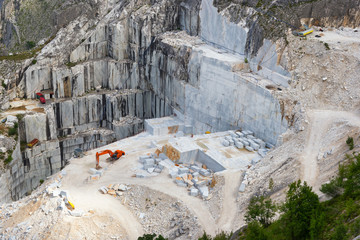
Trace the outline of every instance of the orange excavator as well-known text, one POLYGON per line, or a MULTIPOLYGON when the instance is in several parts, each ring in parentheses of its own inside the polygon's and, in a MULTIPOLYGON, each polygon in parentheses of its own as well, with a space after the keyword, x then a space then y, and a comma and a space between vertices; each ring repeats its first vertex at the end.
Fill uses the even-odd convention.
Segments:
POLYGON ((115 150, 117 151, 113 152, 110 150, 102 150, 104 151, 97 152, 96 155, 96 159, 97 163, 96 164, 96 169, 98 170, 102 168, 99 164, 99 156, 107 154, 111 155, 110 156, 110 158, 107 158, 113 161, 118 160, 121 156, 125 155, 125 152, 120 150, 115 150))

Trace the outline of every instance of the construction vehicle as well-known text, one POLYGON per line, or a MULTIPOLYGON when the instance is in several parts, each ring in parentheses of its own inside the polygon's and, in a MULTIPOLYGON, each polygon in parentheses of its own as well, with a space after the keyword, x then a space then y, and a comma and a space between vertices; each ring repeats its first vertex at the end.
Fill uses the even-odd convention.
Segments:
POLYGON ((34 139, 26 145, 30 148, 31 148, 38 144, 39 142, 39 140, 38 139, 34 139))
POLYGON ((42 104, 45 104, 46 102, 44 95, 41 93, 36 93, 37 100, 38 98, 42 104))
POLYGON ((97 152, 96 155, 96 168, 97 170, 101 169, 101 166, 99 164, 99 157, 102 155, 109 154, 110 156, 107 160, 113 161, 118 160, 121 156, 125 155, 125 152, 120 150, 115 150, 117 151, 113 152, 110 150, 102 150, 104 151, 97 152))
POLYGON ((292 32, 294 34, 292 35, 303 37, 313 32, 313 29, 309 28, 305 23, 299 30, 296 30, 292 32))

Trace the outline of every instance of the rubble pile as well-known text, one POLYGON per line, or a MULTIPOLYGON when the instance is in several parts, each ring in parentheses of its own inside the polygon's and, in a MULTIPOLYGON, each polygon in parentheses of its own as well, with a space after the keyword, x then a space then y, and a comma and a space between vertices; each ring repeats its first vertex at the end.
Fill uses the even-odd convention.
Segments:
POLYGON ((124 185, 128 188, 119 198, 123 205, 125 205, 138 219, 143 228, 145 233, 161 233, 165 238, 172 239, 192 239, 201 234, 201 229, 197 223, 197 219, 186 206, 182 201, 163 193, 143 186, 133 185, 128 186, 124 185))

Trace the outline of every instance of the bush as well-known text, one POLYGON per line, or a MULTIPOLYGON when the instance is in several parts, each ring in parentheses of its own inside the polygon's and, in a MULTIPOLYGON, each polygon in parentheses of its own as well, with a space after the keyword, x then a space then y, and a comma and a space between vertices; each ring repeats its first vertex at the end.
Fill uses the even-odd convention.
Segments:
POLYGON ((9 128, 8 131, 8 135, 11 136, 18 134, 17 133, 17 128, 13 127, 14 128, 9 128))
POLYGON ((246 57, 244 60, 245 63, 248 63, 248 59, 246 57))
POLYGON ((4 160, 5 164, 8 164, 13 160, 12 155, 13 151, 11 150, 10 150, 6 153, 8 153, 8 157, 4 160))
POLYGON ((353 150, 354 146, 354 141, 352 137, 348 137, 346 141, 346 144, 349 146, 349 150, 353 150))
POLYGON ((40 185, 44 183, 44 179, 40 179, 40 181, 39 179, 40 185))
POLYGON ((37 60, 35 59, 33 59, 31 63, 33 65, 37 63, 37 60))
POLYGON ((4 88, 8 87, 7 86, 4 81, 3 79, 2 82, 2 87, 4 88))
POLYGON ((26 48, 29 50, 35 47, 36 45, 36 43, 32 41, 27 41, 26 44, 26 48))
POLYGON ((330 48, 328 44, 329 43, 324 43, 324 45, 326 49, 326 50, 330 50, 330 48))
POLYGON ((23 119, 24 115, 25 114, 17 114, 16 116, 19 122, 23 119))

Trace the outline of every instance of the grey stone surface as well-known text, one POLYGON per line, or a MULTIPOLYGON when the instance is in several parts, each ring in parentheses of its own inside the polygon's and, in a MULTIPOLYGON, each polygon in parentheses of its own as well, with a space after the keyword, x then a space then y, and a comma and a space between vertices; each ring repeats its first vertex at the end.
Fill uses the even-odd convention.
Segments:
POLYGON ((245 191, 245 187, 246 187, 245 183, 241 183, 241 184, 239 188, 239 192, 244 192, 245 191))

